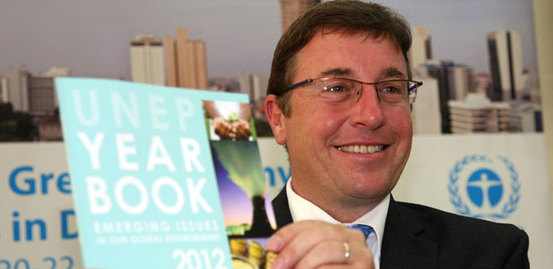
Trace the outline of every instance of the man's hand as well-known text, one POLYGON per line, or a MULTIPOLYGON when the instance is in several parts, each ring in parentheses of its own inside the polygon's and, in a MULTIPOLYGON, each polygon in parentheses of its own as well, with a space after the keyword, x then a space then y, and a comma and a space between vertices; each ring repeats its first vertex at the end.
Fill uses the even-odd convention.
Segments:
POLYGON ((271 269, 298 268, 325 268, 329 267, 336 268, 374 268, 373 259, 371 252, 367 247, 365 239, 362 232, 348 228, 344 225, 334 224, 318 221, 303 221, 290 224, 280 229, 269 239, 267 247, 269 251, 275 252, 279 256, 272 262, 271 269))

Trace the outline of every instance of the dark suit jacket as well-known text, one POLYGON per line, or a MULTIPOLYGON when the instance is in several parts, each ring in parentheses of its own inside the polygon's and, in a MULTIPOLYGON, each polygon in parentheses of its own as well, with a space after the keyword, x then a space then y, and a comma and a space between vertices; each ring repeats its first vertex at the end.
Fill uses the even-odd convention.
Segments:
MULTIPOLYGON (((528 245, 528 236, 514 225, 506 224, 500 224, 461 216, 420 205, 398 202, 391 199, 385 226, 381 252, 381 269, 398 268, 420 269, 443 268, 447 269, 484 268, 493 268, 518 269, 529 268, 529 263, 527 255, 528 245)), ((286 194, 286 188, 272 201, 278 227, 291 223, 292 219, 286 194)))

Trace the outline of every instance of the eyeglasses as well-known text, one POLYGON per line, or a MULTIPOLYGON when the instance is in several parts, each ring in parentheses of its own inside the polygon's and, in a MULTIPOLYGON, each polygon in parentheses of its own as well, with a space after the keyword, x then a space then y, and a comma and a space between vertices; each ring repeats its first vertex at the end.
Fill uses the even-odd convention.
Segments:
POLYGON ((310 78, 292 85, 286 89, 286 92, 309 84, 313 82, 314 87, 312 87, 316 94, 328 103, 337 104, 347 103, 351 100, 358 101, 362 92, 363 84, 370 85, 375 85, 376 90, 379 99, 382 104, 392 105, 405 104, 413 104, 415 100, 418 87, 424 84, 420 81, 404 80, 389 80, 374 82, 364 82, 352 79, 345 78, 323 77, 324 78, 310 79, 310 78))

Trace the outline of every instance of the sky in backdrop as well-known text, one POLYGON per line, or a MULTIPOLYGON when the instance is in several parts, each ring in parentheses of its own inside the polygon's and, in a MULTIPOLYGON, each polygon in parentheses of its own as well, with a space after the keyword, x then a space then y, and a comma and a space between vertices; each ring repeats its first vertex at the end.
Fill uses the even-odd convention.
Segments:
MULTIPOLYGON (((175 35, 176 28, 188 28, 191 39, 203 39, 207 45, 208 73, 211 78, 236 76, 243 72, 254 73, 269 73, 272 54, 281 33, 279 0, 88 0, 0 0, 0 75, 10 66, 24 65, 32 73, 36 75, 43 73, 51 66, 68 67, 72 76, 116 78, 130 79, 130 66, 129 45, 131 40, 139 34, 151 34, 160 39, 175 35)), ((427 26, 432 37, 433 59, 448 59, 473 67, 476 72, 489 72, 486 38, 488 32, 506 29, 516 30, 521 34, 524 66, 536 73, 536 63, 532 4, 530 0, 388 0, 378 2, 391 7, 407 18, 411 26, 427 26)))

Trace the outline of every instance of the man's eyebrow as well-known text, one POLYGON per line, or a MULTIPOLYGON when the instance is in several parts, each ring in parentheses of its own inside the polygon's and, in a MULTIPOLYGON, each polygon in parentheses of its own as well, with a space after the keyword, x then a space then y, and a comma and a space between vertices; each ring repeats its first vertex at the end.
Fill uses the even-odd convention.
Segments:
MULTIPOLYGON (((394 67, 390 67, 381 71, 379 77, 381 79, 393 78, 406 79, 407 77, 405 73, 394 67)), ((353 72, 348 68, 333 68, 324 71, 320 73, 321 78, 322 77, 327 76, 332 76, 336 77, 340 76, 351 75, 353 72)))
POLYGON ((394 67, 389 67, 389 68, 382 70, 379 77, 382 79, 391 78, 397 78, 406 79, 407 77, 405 74, 405 73, 394 67))
POLYGON ((351 69, 345 68, 334 68, 332 69, 326 70, 320 73, 321 76, 338 76, 349 75, 352 73, 351 69))

